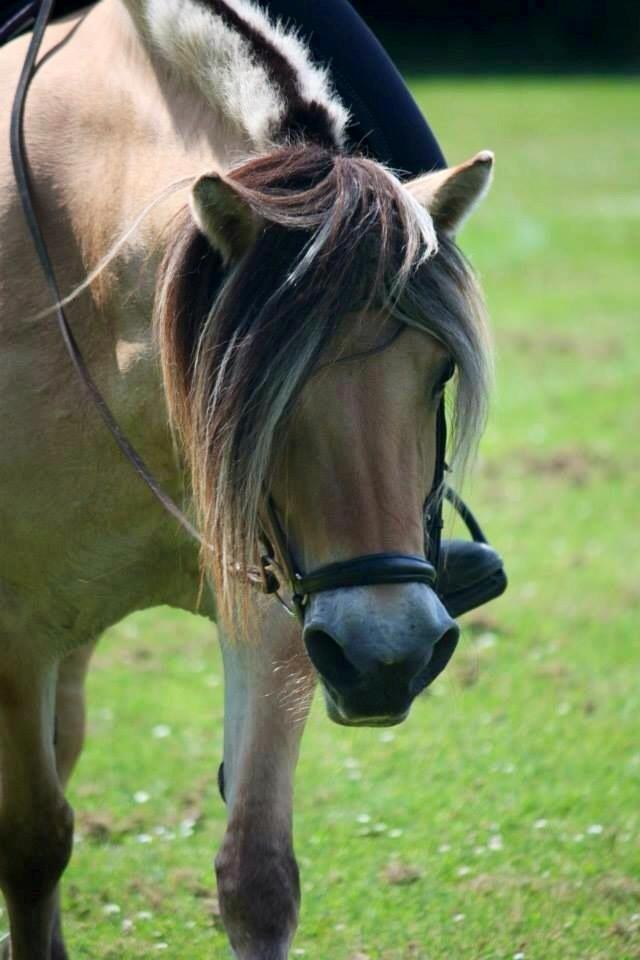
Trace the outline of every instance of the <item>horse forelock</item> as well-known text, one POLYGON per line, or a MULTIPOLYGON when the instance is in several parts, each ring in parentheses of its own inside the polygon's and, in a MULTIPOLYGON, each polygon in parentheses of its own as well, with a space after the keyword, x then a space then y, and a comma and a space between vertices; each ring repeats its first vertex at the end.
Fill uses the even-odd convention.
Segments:
POLYGON ((286 431, 288 417, 309 378, 328 354, 346 316, 357 314, 386 315, 426 331, 447 346, 458 366, 456 420, 461 453, 470 448, 481 424, 487 385, 487 354, 480 297, 471 273, 455 246, 444 238, 438 243, 431 218, 389 172, 373 161, 307 146, 283 150, 251 160, 228 175, 263 227, 247 255, 223 276, 221 261, 186 215, 170 245, 161 270, 156 320, 170 415, 185 445, 201 527, 208 543, 216 545, 213 565, 223 611, 229 615, 244 595, 231 571, 238 564, 241 570, 255 563, 262 505, 286 431))
POLYGON ((348 113, 333 88, 327 69, 315 63, 307 46, 294 29, 270 18, 267 12, 249 0, 144 0, 144 29, 151 46, 163 55, 172 68, 190 79, 209 102, 255 151, 263 151, 300 137, 338 149, 344 147, 348 113))

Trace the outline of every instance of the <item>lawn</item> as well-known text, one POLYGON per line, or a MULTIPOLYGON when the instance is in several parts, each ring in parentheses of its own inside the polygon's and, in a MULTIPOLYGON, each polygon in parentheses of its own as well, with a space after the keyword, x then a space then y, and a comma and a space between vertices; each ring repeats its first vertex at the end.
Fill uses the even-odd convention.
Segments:
MULTIPOLYGON (((415 705, 407 723, 391 730, 346 730, 330 724, 318 697, 303 743, 296 794, 296 844, 303 875, 303 907, 293 955, 321 960, 626 960, 640 957, 640 662, 637 650, 640 596, 638 552, 639 403, 638 269, 640 259, 637 84, 623 80, 414 80, 413 88, 453 163, 489 146, 498 156, 494 191, 460 238, 483 279, 496 333, 497 384, 491 420, 467 494, 506 560, 512 584, 506 597, 466 618, 461 646, 448 670, 415 705)), ((68 941, 74 958, 227 958, 226 942, 217 914, 211 861, 223 831, 224 811, 214 781, 222 745, 222 679, 214 632, 206 622, 162 608, 133 617, 105 635, 90 681, 90 738, 70 795, 77 812, 78 841, 64 887, 68 941)))

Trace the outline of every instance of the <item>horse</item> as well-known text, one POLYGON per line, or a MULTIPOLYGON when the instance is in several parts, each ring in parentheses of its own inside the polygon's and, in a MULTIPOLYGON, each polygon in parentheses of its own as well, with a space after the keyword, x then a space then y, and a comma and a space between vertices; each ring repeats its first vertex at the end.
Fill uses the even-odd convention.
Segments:
POLYGON ((68 316, 96 383, 122 429, 173 500, 191 508, 200 544, 137 481, 74 373, 50 311, 49 294, 26 227, 7 148, 10 107, 29 37, 15 38, 0 55, 0 259, 0 403, 3 437, 0 447, 0 885, 8 908, 12 960, 65 960, 58 884, 73 850, 73 814, 64 794, 84 740, 84 680, 100 633, 134 611, 165 603, 217 622, 225 672, 224 789, 229 821, 215 862, 222 919, 236 960, 285 960, 296 928, 301 891, 292 842, 292 787, 298 749, 313 690, 319 677, 330 718, 341 724, 400 723, 414 699, 447 664, 459 630, 420 569, 425 566, 424 501, 438 474, 437 426, 446 381, 455 378, 451 459, 464 464, 485 420, 491 352, 479 286, 454 240, 459 226, 489 187, 493 158, 486 150, 462 164, 402 182, 383 165, 347 145, 348 111, 298 35, 247 0, 100 0, 95 7, 49 25, 27 104, 24 135, 35 202, 68 316), (298 618, 250 585, 256 566, 263 581, 282 568, 296 586, 308 571, 325 570, 323 586, 298 598, 298 618), (340 580, 335 571, 379 555, 396 557, 385 578, 340 580))

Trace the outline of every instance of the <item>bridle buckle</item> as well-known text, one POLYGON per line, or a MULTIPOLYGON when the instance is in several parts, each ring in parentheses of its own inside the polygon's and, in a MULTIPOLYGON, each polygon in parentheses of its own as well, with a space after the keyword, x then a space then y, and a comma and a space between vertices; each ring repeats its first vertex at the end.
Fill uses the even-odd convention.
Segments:
POLYGON ((278 592, 280 588, 280 583, 277 576, 272 568, 272 558, 267 554, 262 554, 259 559, 260 588, 264 594, 271 595, 278 592))

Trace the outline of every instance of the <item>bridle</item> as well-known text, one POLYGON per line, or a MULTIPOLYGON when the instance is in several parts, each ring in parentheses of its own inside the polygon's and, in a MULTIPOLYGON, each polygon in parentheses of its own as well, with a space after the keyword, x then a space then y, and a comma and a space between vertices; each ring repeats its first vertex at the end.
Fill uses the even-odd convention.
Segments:
POLYGON ((441 554, 442 500, 444 489, 446 438, 446 420, 444 393, 440 400, 436 417, 436 451, 434 477, 424 508, 425 554, 426 558, 393 552, 362 555, 345 561, 329 563, 304 574, 297 569, 289 542, 275 503, 270 495, 265 498, 263 530, 261 538, 262 549, 259 569, 253 580, 266 594, 273 594, 287 611, 304 623, 305 611, 311 596, 318 593, 349 587, 389 584, 422 583, 436 591, 441 554), (291 605, 285 601, 280 590, 284 582, 288 585, 291 596, 291 605))
MULTIPOLYGON (((436 452, 434 476, 425 504, 425 558, 399 553, 376 553, 325 565, 306 573, 298 570, 275 504, 269 493, 265 497, 259 568, 248 570, 248 580, 266 594, 275 596, 289 612, 303 622, 309 598, 318 593, 348 587, 406 583, 421 583, 437 591, 453 617, 498 595, 507 587, 501 559, 489 546, 480 527, 469 509, 445 483, 446 415, 444 393, 440 399, 436 420, 436 452), (447 553, 457 550, 457 564, 463 569, 479 568, 482 575, 469 584, 455 584, 455 610, 439 586, 445 564, 441 541, 443 501, 446 497, 457 510, 472 534, 473 542, 450 541, 447 553), (288 604, 281 594, 286 585, 290 591, 293 605, 288 604)), ((73 365, 103 421, 123 454, 163 507, 197 543, 206 546, 201 535, 184 513, 162 488, 120 427, 90 373, 60 302, 61 298, 48 250, 35 210, 25 150, 23 126, 26 96, 36 69, 36 60, 55 0, 41 0, 13 103, 10 130, 12 162, 25 217, 43 273, 50 291, 61 336, 73 365)), ((22 14, 31 17, 35 6, 33 1, 25 4, 22 14)), ((14 20, 12 37, 27 20, 14 20)))

